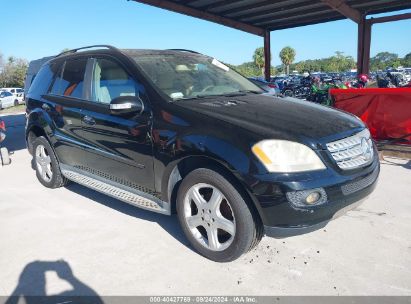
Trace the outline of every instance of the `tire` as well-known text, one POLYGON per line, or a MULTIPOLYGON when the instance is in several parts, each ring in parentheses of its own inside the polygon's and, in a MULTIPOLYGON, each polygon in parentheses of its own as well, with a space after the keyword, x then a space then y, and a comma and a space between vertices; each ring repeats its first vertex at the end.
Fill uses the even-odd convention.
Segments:
POLYGON ((14 106, 18 106, 19 104, 18 100, 15 100, 14 102, 14 106))
POLYGON ((11 163, 11 160, 9 156, 9 152, 8 152, 7 148, 3 147, 1 149, 0 147, 1 163, 3 166, 8 165, 11 163))
POLYGON ((293 97, 294 95, 293 91, 291 89, 288 89, 284 90, 284 91, 283 95, 287 97, 293 97))
POLYGON ((36 138, 33 142, 33 161, 34 167, 36 171, 36 175, 41 184, 48 188, 58 188, 66 185, 68 180, 63 176, 62 176, 58 161, 55 155, 54 151, 45 137, 41 136, 36 138))
POLYGON ((204 168, 200 168, 193 171, 184 178, 179 188, 177 195, 177 213, 180 224, 187 238, 191 244, 200 254, 209 259, 218 262, 229 262, 238 258, 243 254, 251 250, 258 244, 262 237, 263 233, 261 222, 254 209, 250 207, 245 199, 230 180, 223 175, 212 170, 204 168))

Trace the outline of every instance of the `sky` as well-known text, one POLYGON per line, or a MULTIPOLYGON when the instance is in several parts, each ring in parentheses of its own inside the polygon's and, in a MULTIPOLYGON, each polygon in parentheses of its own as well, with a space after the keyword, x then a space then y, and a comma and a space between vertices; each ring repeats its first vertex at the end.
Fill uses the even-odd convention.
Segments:
MULTIPOLYGON (((263 45, 263 41, 261 37, 209 22, 164 10, 132 1, 121 0, 0 0, 1 6, 0 33, 2 38, 0 44, 0 51, 6 59, 10 55, 31 60, 58 53, 65 48, 73 48, 96 44, 110 44, 120 48, 149 48, 156 49, 179 48, 194 50, 217 58, 222 61, 232 64, 239 64, 252 60, 252 55, 255 49, 263 45)), ((285 46, 292 46, 296 51, 296 61, 329 57, 337 50, 356 58, 357 25, 349 19, 315 25, 271 32, 272 66, 280 65, 279 52, 285 46)), ((411 51, 411 19, 395 22, 373 25, 371 56, 383 51, 395 52, 401 57, 411 51)), ((400 12, 411 12, 410 10, 400 12)))

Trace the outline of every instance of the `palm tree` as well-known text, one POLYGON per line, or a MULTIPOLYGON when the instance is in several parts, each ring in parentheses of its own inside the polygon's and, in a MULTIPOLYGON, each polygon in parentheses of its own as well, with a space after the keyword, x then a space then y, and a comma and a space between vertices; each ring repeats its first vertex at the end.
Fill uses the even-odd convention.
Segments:
POLYGON ((264 75, 264 67, 265 63, 264 56, 264 48, 262 47, 260 47, 256 49, 253 56, 253 60, 256 66, 262 71, 262 75, 264 75))
POLYGON ((287 74, 289 74, 289 65, 293 63, 295 59, 296 51, 292 48, 288 46, 286 46, 280 51, 279 56, 282 62, 287 68, 287 74))

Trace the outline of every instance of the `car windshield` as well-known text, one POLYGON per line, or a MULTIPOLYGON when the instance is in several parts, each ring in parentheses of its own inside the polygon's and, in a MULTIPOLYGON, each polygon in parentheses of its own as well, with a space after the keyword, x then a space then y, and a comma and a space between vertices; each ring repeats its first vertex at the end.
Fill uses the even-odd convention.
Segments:
POLYGON ((227 66, 215 59, 200 55, 183 53, 182 54, 170 53, 154 54, 133 54, 132 57, 159 89, 173 100, 200 98, 210 96, 216 96, 220 95, 229 96, 243 95, 249 93, 255 93, 259 94, 264 92, 260 88, 227 66))

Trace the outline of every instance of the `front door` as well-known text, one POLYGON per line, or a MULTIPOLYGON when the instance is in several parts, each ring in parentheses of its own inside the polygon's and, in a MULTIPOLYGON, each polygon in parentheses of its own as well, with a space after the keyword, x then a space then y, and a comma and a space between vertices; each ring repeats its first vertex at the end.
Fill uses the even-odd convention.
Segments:
POLYGON ((91 72, 91 92, 89 101, 83 108, 83 121, 82 125, 83 135, 87 142, 87 146, 85 151, 88 170, 92 173, 124 185, 147 192, 154 191, 154 180, 151 132, 151 111, 142 86, 137 80, 133 79, 123 66, 112 57, 89 59, 92 64, 91 72), (145 104, 145 109, 142 114, 111 114, 109 104, 114 98, 127 95, 140 96, 145 104))

